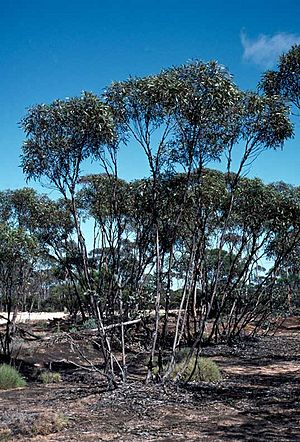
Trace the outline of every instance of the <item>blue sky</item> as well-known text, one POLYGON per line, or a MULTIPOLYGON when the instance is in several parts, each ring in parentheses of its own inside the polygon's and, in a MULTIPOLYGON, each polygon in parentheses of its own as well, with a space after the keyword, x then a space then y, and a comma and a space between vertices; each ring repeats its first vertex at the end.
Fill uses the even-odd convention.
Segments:
MULTIPOLYGON (((78 95, 85 89, 99 94, 112 80, 124 80, 130 75, 144 75, 156 73, 162 68, 182 63, 190 59, 215 60, 226 66, 233 75, 236 83, 243 89, 254 89, 263 71, 273 66, 278 55, 295 43, 300 43, 300 0, 229 1, 156 1, 147 2, 139 1, 53 0, 0 0, 0 109, 0 178, 0 189, 21 187, 26 184, 19 165, 19 157, 24 136, 18 125, 27 108, 35 104, 78 95)), ((267 182, 282 180, 300 186, 299 166, 300 154, 298 146, 300 138, 300 128, 298 123, 295 139, 287 143, 283 152, 268 152, 258 159, 252 169, 251 175, 259 176, 267 182)), ((121 175, 128 179, 144 176, 145 172, 141 155, 133 162, 130 150, 122 155, 121 175)))

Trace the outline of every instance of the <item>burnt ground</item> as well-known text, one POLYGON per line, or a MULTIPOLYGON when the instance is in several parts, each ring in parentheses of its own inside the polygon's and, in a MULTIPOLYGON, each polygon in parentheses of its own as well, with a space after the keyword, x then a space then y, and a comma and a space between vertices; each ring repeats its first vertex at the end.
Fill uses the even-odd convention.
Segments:
MULTIPOLYGON (((220 345, 206 348, 203 353, 217 362, 224 378, 218 384, 192 383, 187 387, 168 384, 163 387, 158 384, 146 385, 141 381, 145 371, 142 356, 137 353, 133 359, 128 383, 108 392, 107 384, 100 374, 67 366, 66 359, 83 364, 65 338, 64 334, 57 333, 42 341, 34 341, 20 346, 18 353, 24 362, 20 368, 28 377, 28 385, 24 389, 0 391, 0 441, 67 441, 173 441, 300 441, 300 318, 290 318, 274 336, 262 337, 255 341, 239 343, 231 347, 220 345), (54 368, 61 370, 62 380, 59 384, 45 385, 38 381, 36 374, 29 370, 33 362, 48 367, 50 362, 55 360, 54 368)), ((89 348, 80 342, 87 356, 97 362, 98 353, 93 347, 89 348)))

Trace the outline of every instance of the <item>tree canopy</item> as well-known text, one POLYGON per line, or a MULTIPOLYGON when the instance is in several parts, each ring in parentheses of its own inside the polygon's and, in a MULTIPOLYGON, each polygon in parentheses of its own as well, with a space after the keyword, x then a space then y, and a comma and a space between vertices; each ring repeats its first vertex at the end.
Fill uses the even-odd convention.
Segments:
POLYGON ((300 84, 299 80, 300 76, 300 45, 295 45, 286 53, 281 56, 276 70, 270 70, 264 73, 260 85, 265 94, 269 95, 279 95, 283 97, 299 109, 300 109, 300 84))

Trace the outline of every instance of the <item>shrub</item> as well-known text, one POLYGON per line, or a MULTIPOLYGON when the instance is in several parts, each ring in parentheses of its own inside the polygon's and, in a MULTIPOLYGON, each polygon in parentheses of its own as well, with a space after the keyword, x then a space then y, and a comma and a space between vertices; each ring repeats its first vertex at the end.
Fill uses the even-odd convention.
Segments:
POLYGON ((191 350, 191 348, 189 347, 183 347, 176 353, 175 360, 178 363, 184 361, 189 357, 191 350))
POLYGON ((11 430, 7 428, 0 428, 0 442, 6 442, 10 440, 11 440, 12 434, 11 430))
POLYGON ((73 326, 69 329, 69 333, 77 333, 78 331, 77 327, 76 326, 73 326))
POLYGON ((55 433, 60 431, 66 427, 68 423, 68 419, 65 415, 61 414, 54 413, 45 414, 40 416, 33 422, 30 430, 32 435, 35 436, 42 435, 47 436, 48 434, 55 433))
POLYGON ((194 355, 189 361, 185 369, 184 368, 186 363, 185 359, 175 364, 173 371, 173 376, 175 377, 179 374, 181 380, 186 381, 196 381, 213 382, 217 382, 221 380, 221 374, 219 368, 216 363, 212 360, 207 358, 200 357, 197 361, 194 355))
POLYGON ((41 374, 39 378, 45 384, 58 383, 62 381, 60 373, 56 372, 50 372, 46 371, 42 373, 41 374))
POLYGON ((5 390, 14 388, 18 388, 26 386, 26 382, 16 369, 11 366, 6 364, 2 364, 1 366, 0 364, 0 390, 5 390))
POLYGON ((90 318, 86 320, 82 325, 83 329, 93 329, 97 328, 97 324, 95 319, 94 318, 90 318))
MULTIPOLYGON (((19 441, 24 440, 29 441, 32 437, 41 436, 46 436, 52 433, 60 432, 62 430, 68 425, 68 417, 60 413, 53 412, 49 410, 45 412, 34 411, 34 412, 23 410, 14 414, 9 421, 10 428, 9 432, 4 433, 10 439, 4 439, 2 440, 19 441)), ((0 432, 0 442, 1 440, 1 430, 0 432)))

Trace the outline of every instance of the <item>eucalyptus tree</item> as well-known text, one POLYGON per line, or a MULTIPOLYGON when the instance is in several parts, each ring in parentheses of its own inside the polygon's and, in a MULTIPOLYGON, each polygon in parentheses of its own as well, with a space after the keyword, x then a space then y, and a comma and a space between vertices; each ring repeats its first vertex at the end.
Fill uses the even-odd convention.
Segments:
MULTIPOLYGON (((98 284, 97 291, 107 317, 123 322, 133 319, 144 311, 153 308, 153 302, 151 298, 151 284, 153 277, 152 272, 155 265, 155 238, 153 234, 152 203, 152 179, 138 180, 128 183, 120 179, 116 179, 108 174, 95 176, 88 176, 81 180, 84 186, 79 196, 80 201, 90 215, 95 219, 95 223, 99 231, 94 249, 91 253, 91 257, 95 270, 95 278, 98 284), (113 317, 118 311, 118 317, 113 317)), ((124 334, 121 328, 121 338, 123 343, 124 334)), ((124 371, 126 371, 126 365, 123 361, 124 371)), ((123 353, 125 362, 125 347, 123 353)), ((161 199, 162 205, 165 200, 161 199)))
MULTIPOLYGON (((265 72, 259 85, 260 89, 264 91, 265 94, 269 96, 280 95, 291 107, 293 113, 293 109, 299 118, 300 100, 300 45, 294 45, 289 51, 280 56, 276 69, 265 72)), ((281 276, 288 288, 290 295, 293 291, 292 286, 297 287, 297 275, 292 273, 297 267, 295 258, 297 254, 298 231, 296 226, 291 226, 289 234, 285 230, 284 224, 281 232, 279 231, 274 242, 273 256, 282 256, 285 250, 289 250, 288 256, 286 256, 282 271, 281 276), (293 251, 290 247, 294 244, 295 250, 293 251)), ((276 188, 282 194, 286 200, 286 205, 292 201, 295 202, 297 198, 298 190, 288 186, 283 183, 277 183, 276 188)))
MULTIPOLYGON (((218 334, 220 321, 223 315, 228 316, 228 310, 234 311, 241 306, 238 295, 244 293, 244 287, 248 285, 262 257, 266 252, 266 246, 272 234, 272 228, 268 227, 267 220, 272 219, 273 214, 272 210, 274 197, 270 199, 271 192, 258 180, 240 179, 236 190, 235 203, 231 210, 231 216, 227 219, 227 215, 228 208, 231 203, 231 195, 227 187, 227 174, 212 170, 204 169, 200 184, 195 173, 194 181, 190 181, 189 191, 185 203, 185 210, 177 234, 175 249, 175 257, 172 270, 174 279, 183 280, 182 291, 186 291, 187 279, 192 280, 191 290, 186 297, 185 318, 178 327, 178 340, 185 333, 190 341, 194 341, 198 334, 198 339, 202 339, 204 330, 199 328, 199 321, 205 325, 208 318, 214 317, 214 323, 213 330, 218 334), (198 206, 201 205, 202 237, 205 241, 197 239, 195 231, 199 216, 198 206), (224 223, 226 219, 227 223, 223 247, 219 250, 216 240, 223 233, 224 223), (216 266, 219 266, 218 283, 216 293, 212 296, 215 285, 216 266), (191 272, 192 259, 197 264, 191 272)), ((174 195, 180 194, 180 187, 173 189, 174 195)), ((181 207, 176 205, 176 196, 174 202, 174 212, 181 207)), ((180 180, 187 179, 186 175, 181 175, 180 180)), ((225 331, 222 325, 222 332, 224 337, 225 331)))
MULTIPOLYGON (((79 252, 82 258, 83 266, 83 277, 86 292, 90 295, 92 307, 97 319, 99 330, 108 353, 110 346, 105 336, 102 319, 94 292, 93 284, 88 266, 88 256, 84 237, 82 233, 78 211, 76 205, 76 193, 83 163, 89 160, 97 160, 105 169, 109 163, 107 158, 114 158, 116 136, 115 134, 113 117, 108 106, 92 93, 83 93, 81 97, 77 97, 64 100, 57 100, 50 104, 43 104, 32 107, 21 123, 28 139, 23 143, 22 164, 23 170, 28 180, 33 179, 55 188, 62 196, 69 206, 77 234, 79 252)), ((110 363, 112 369, 112 356, 104 352, 108 364, 110 363)))
POLYGON ((58 253, 58 249, 61 243, 72 234, 74 227, 69 208, 62 200, 53 201, 47 195, 39 194, 32 188, 23 188, 23 189, 0 191, 0 221, 7 222, 14 227, 19 227, 36 236, 41 246, 43 246, 48 254, 58 253))
POLYGON ((42 104, 29 109, 28 113, 21 123, 27 137, 23 145, 22 164, 23 170, 28 180, 46 180, 46 184, 55 187, 66 200, 70 202, 70 209, 73 216, 78 237, 79 248, 84 261, 84 273, 88 290, 92 288, 86 261, 87 257, 85 242, 83 237, 77 212, 75 195, 81 171, 82 164, 85 160, 96 159, 102 161, 104 157, 105 145, 112 145, 114 138, 114 128, 112 116, 107 105, 91 93, 85 93, 79 98, 72 98, 64 101, 57 100, 48 105, 42 104))
MULTIPOLYGON (((207 249, 212 247, 219 250, 208 290, 205 290, 205 308, 198 314, 197 337, 194 341, 195 348, 200 344, 210 312, 214 304, 222 283, 222 268, 224 255, 223 250, 227 248, 227 239, 230 232, 230 222, 236 204, 235 197, 240 180, 250 166, 260 153, 269 148, 280 148, 285 140, 292 135, 292 128, 288 116, 288 110, 280 98, 260 96, 252 93, 240 93, 236 97, 234 105, 229 109, 228 125, 221 135, 225 134, 222 151, 227 158, 227 173, 225 177, 225 204, 215 215, 221 215, 218 228, 214 230, 214 237, 209 237, 209 219, 206 215, 204 188, 201 184, 203 180, 203 168, 198 170, 193 179, 196 185, 195 189, 197 193, 194 199, 194 213, 197 214, 191 236, 193 239, 191 248, 189 269, 186 273, 186 283, 184 287, 181 306, 184 307, 184 315, 181 324, 178 318, 173 349, 173 355, 183 334, 184 324, 188 319, 189 315, 188 309, 192 299, 195 306, 199 286, 201 293, 203 289, 207 249), (233 164, 237 164, 233 170, 233 164)), ((183 159, 188 158, 188 152, 182 156, 183 159)), ((193 315, 196 309, 192 309, 193 315)))
POLYGON ((30 188, 25 188, 14 190, 8 190, 0 192, 0 220, 5 223, 14 228, 21 228, 28 234, 34 237, 39 247, 39 256, 36 262, 34 271, 30 280, 30 290, 24 293, 23 308, 28 308, 28 302, 35 303, 41 306, 41 301, 45 294, 43 283, 48 284, 50 276, 52 273, 53 283, 55 279, 52 272, 53 268, 62 264, 65 260, 65 256, 68 252, 67 244, 74 230, 74 223, 71 218, 70 210, 62 200, 52 201, 48 196, 39 194, 34 190, 30 188))
MULTIPOLYGON (((160 203, 158 196, 159 183, 164 171, 174 166, 174 160, 182 159, 182 150, 185 155, 185 165, 189 171, 210 159, 220 157, 227 135, 226 131, 229 120, 228 108, 232 108, 239 93, 226 70, 214 62, 206 64, 201 62, 194 62, 183 66, 171 68, 153 76, 142 78, 132 78, 124 82, 113 83, 104 96, 113 109, 125 142, 131 137, 141 146, 147 157, 152 181, 152 211, 153 235, 155 239, 156 267, 156 294, 155 309, 156 313, 150 364, 155 352, 159 327, 159 315, 161 292, 161 273, 162 269, 161 254, 161 232, 159 231, 158 210, 160 203), (210 124, 211 130, 207 129, 210 124)), ((177 214, 179 219, 183 209, 177 214)))
POLYGON ((226 279, 225 284, 219 284, 219 288, 216 298, 218 305, 214 323, 213 331, 218 329, 223 338, 232 339, 244 330, 248 323, 255 320, 259 324, 269 316, 283 309, 286 300, 284 291, 278 292, 278 278, 282 271, 296 251, 299 244, 299 191, 290 186, 276 185, 266 185, 257 179, 248 179, 242 178, 237 188, 226 240, 225 247, 231 256, 231 262, 226 279), (261 267, 261 262, 266 262, 267 258, 271 260, 266 270, 261 267), (221 321, 224 314, 225 321, 221 321))
POLYGON ((299 291, 298 287, 299 271, 299 261, 300 229, 299 221, 300 217, 299 207, 300 209, 300 193, 299 188, 281 182, 270 185, 276 191, 279 196, 278 201, 278 218, 281 219, 277 223, 273 238, 268 247, 268 253, 270 258, 274 263, 272 268, 275 275, 276 273, 276 286, 280 290, 283 300, 283 305, 290 310, 293 308, 293 304, 299 302, 299 291))
POLYGON ((300 45, 295 45, 286 53, 281 56, 278 63, 277 70, 270 70, 265 72, 260 83, 260 86, 267 95, 279 95, 283 97, 295 106, 299 111, 300 107, 300 84, 299 80, 300 76, 300 45))
MULTIPOLYGON (((141 314, 144 307, 149 308, 148 299, 149 286, 147 280, 152 277, 151 272, 155 255, 153 251, 155 244, 153 236, 152 201, 152 180, 139 180, 128 183, 113 175, 108 173, 100 175, 93 175, 82 178, 83 188, 78 196, 78 200, 95 222, 95 238, 94 249, 90 252, 90 257, 97 283, 97 293, 105 314, 105 318, 123 323, 141 314)), ((126 365, 124 335, 124 330, 121 326, 121 338, 123 350, 123 372, 126 377, 126 365)))
MULTIPOLYGON (((158 332, 159 309, 160 303, 160 238, 157 221, 157 209, 158 205, 157 190, 158 181, 162 172, 168 137, 172 128, 172 120, 167 102, 168 98, 168 87, 165 83, 158 75, 142 78, 131 78, 127 81, 114 83, 107 90, 105 96, 106 101, 112 106, 123 141, 127 142, 129 138, 134 139, 143 150, 147 158, 152 179, 152 191, 151 228, 155 241, 156 267, 156 319, 150 363, 151 365, 155 350, 158 332)), ((149 377, 151 374, 151 367, 149 371, 149 377)))
POLYGON ((105 313, 107 318, 114 315, 119 308, 117 305, 120 293, 127 284, 125 273, 122 268, 122 248, 125 243, 126 237, 130 234, 128 224, 131 203, 128 183, 111 174, 85 176, 81 179, 82 189, 78 195, 78 202, 85 210, 88 215, 94 219, 94 240, 93 249, 90 253, 89 259, 94 270, 96 285, 96 289, 99 297, 101 297, 102 309, 105 313))
MULTIPOLYGON (((262 269, 261 262, 266 259, 268 247, 274 236, 277 226, 278 220, 285 222, 278 211, 279 202, 279 196, 275 190, 263 184, 260 180, 241 178, 235 191, 234 202, 232 206, 230 219, 228 219, 224 239, 224 246, 221 253, 226 252, 225 261, 222 257, 219 275, 219 279, 213 305, 215 312, 213 327, 209 338, 220 335, 224 339, 231 340, 242 331, 249 322, 262 316, 262 308, 266 313, 270 313, 268 293, 263 294, 266 285, 270 284, 271 273, 262 278, 262 284, 256 285, 262 269), (227 275, 222 278, 224 264, 227 264, 227 275)), ((212 272, 212 285, 214 284, 215 268, 212 272)), ((230 205, 230 196, 226 205, 230 205)))
POLYGON ((34 237, 25 232, 21 227, 11 227, 9 224, 1 222, 0 225, 0 293, 1 303, 5 310, 7 315, 7 320, 4 334, 0 333, 0 342, 3 354, 10 358, 12 349, 11 340, 14 329, 17 312, 23 298, 23 294, 26 290, 28 281, 33 270, 39 254, 38 245, 34 237))

